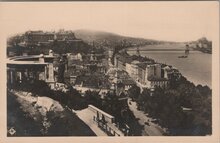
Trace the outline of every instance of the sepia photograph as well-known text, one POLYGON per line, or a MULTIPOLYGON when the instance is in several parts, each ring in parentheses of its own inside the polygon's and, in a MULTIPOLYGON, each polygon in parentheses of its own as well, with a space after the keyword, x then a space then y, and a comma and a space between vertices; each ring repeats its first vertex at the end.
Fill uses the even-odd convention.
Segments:
MULTIPOLYGON (((219 136, 219 3, 215 1, 191 1, 186 2, 180 1, 173 2, 169 1, 109 2, 22 2, 0 3, 1 53, 1 59, 2 65, 1 74, 3 81, 0 86, 3 94, 1 98, 2 116, 1 130, 5 141, 16 141, 16 137, 59 137, 85 137, 89 140, 93 137, 134 137, 130 138, 123 138, 128 142, 143 137, 141 141, 147 141, 151 136, 161 141, 159 137, 180 137, 190 137, 192 142, 198 141, 198 137, 204 141, 217 143, 219 136)), ((120 143, 120 138, 116 138, 120 143)))

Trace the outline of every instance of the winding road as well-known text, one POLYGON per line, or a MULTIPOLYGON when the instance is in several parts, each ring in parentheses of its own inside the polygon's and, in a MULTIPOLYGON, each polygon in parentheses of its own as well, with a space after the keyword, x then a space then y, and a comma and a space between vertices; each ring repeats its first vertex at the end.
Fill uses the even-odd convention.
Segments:
POLYGON ((145 136, 163 136, 164 132, 165 134, 165 129, 164 129, 157 124, 156 124, 151 121, 155 120, 149 117, 142 111, 137 110, 137 107, 136 102, 131 101, 131 99, 128 99, 128 102, 129 108, 134 114, 137 119, 139 119, 138 121, 140 125, 144 126, 144 130, 142 130, 142 135, 145 136))

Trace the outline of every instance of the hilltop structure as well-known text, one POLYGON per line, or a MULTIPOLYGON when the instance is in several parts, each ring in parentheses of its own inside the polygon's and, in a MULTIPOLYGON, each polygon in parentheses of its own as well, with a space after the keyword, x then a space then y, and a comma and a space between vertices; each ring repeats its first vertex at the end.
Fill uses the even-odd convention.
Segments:
POLYGON ((60 30, 56 32, 54 31, 47 32, 39 30, 37 31, 28 31, 22 34, 16 35, 7 39, 7 56, 9 57, 27 55, 37 55, 41 53, 45 53, 44 54, 48 53, 49 49, 51 49, 56 53, 64 54, 65 53, 77 53, 81 52, 88 53, 89 51, 90 46, 80 39, 77 39, 74 32, 70 31, 68 31, 60 30))
POLYGON ((30 46, 44 44, 48 44, 54 41, 65 41, 72 42, 81 40, 76 38, 74 33, 71 31, 67 31, 61 30, 57 32, 52 32, 36 31, 30 31, 24 32, 26 33, 21 36, 21 39, 23 39, 19 44, 26 46, 30 46))

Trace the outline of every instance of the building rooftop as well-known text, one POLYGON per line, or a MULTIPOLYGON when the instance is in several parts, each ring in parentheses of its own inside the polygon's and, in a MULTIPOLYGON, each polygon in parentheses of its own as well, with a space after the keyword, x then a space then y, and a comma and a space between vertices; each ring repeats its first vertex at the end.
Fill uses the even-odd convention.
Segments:
POLYGON ((123 63, 131 63, 132 61, 132 59, 130 55, 124 52, 118 54, 117 53, 116 58, 123 63))
POLYGON ((169 66, 166 66, 162 68, 167 71, 171 71, 173 69, 169 66))
POLYGON ((135 60, 130 63, 132 64, 137 64, 141 62, 137 60, 136 60, 135 60))
POLYGON ((11 57, 7 59, 7 64, 26 65, 45 65, 49 63, 45 61, 48 61, 45 59, 53 59, 54 57, 55 56, 47 55, 30 55, 26 56, 19 56, 11 57), (40 58, 44 58, 45 60, 44 62, 40 62, 39 59, 40 58))
POLYGON ((131 60, 136 60, 140 62, 150 62, 148 61, 153 62, 154 62, 154 60, 149 58, 135 55, 131 55, 133 56, 129 56, 133 59, 131 60))
MULTIPOLYGON (((27 56, 17 56, 8 58, 8 60, 14 61, 23 60, 33 59, 37 59, 43 56, 41 55, 29 55, 27 56)), ((43 55, 44 58, 54 58, 54 56, 48 55, 43 55)))
POLYGON ((143 62, 136 64, 139 65, 137 66, 143 69, 146 69, 147 67, 148 66, 153 64, 154 63, 143 62))
POLYGON ((41 63, 38 61, 8 61, 7 64, 21 65, 46 65, 49 63, 41 63))

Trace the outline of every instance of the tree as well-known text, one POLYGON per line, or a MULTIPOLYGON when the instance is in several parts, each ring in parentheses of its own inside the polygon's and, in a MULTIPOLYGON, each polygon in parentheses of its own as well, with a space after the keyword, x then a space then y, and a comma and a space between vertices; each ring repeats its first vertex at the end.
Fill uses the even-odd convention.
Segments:
POLYGON ((132 87, 128 89, 128 96, 132 98, 132 100, 137 100, 140 94, 140 89, 137 85, 133 85, 132 87))
POLYGON ((97 65, 90 65, 90 67, 89 67, 91 72, 93 73, 97 71, 98 67, 97 69, 97 65))

